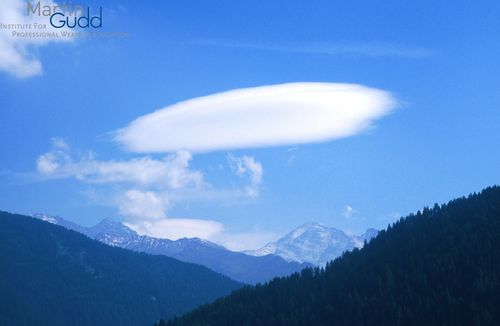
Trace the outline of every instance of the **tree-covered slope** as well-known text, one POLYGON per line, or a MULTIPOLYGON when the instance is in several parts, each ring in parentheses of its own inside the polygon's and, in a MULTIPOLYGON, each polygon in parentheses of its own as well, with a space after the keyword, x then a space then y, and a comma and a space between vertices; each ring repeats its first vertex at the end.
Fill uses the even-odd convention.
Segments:
POLYGON ((0 212, 0 325, 151 325, 162 316, 171 316, 185 312, 203 303, 209 302, 238 288, 240 284, 199 265, 184 263, 168 257, 142 254, 119 248, 110 247, 76 232, 29 217, 0 212))
POLYGON ((250 284, 263 283, 279 276, 286 276, 314 265, 307 263, 300 263, 293 261, 288 262, 280 256, 272 255, 257 257, 238 252, 232 251, 209 241, 197 238, 182 238, 177 240, 161 239, 138 234, 120 222, 107 218, 91 228, 84 227, 68 221, 60 217, 41 214, 35 214, 34 216, 47 222, 63 226, 67 228, 84 234, 93 239, 98 240, 109 245, 116 246, 134 251, 143 252, 155 255, 163 255, 177 259, 181 261, 202 265, 212 270, 239 282, 250 284))
POLYGON ((325 269, 306 270, 286 278, 276 279, 263 286, 245 287, 211 304, 203 306, 169 323, 169 325, 328 325, 500 325, 500 187, 493 187, 465 198, 454 200, 443 206, 436 205, 401 220, 382 232, 361 250, 355 250, 328 264, 325 269))

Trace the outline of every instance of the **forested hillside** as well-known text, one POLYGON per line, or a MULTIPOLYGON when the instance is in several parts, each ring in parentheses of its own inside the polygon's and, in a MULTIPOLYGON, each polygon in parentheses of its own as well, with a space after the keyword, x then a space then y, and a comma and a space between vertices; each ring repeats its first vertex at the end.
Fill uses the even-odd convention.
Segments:
POLYGON ((500 317, 500 191, 500 187, 493 187, 468 197, 454 200, 445 205, 426 208, 399 221, 383 231, 361 250, 355 250, 328 264, 325 269, 308 269, 289 277, 276 279, 263 286, 247 286, 212 304, 203 306, 184 316, 169 322, 169 326, 190 325, 420 325, 500 325, 500 317))
POLYGON ((163 255, 190 263, 199 264, 239 282, 249 284, 263 283, 279 276, 286 276, 314 265, 307 263, 301 263, 294 261, 287 261, 281 257, 274 255, 267 255, 260 257, 256 257, 239 252, 234 252, 212 242, 198 238, 182 238, 175 240, 156 238, 138 234, 120 222, 108 218, 103 220, 93 227, 84 227, 68 221, 60 217, 41 214, 36 214, 33 216, 47 222, 59 225, 84 234, 93 239, 98 240, 109 245, 140 252, 156 255, 163 255))
POLYGON ((119 248, 108 246, 76 232, 29 217, 0 212, 0 325, 65 325, 151 325, 162 316, 171 316, 185 312, 203 303, 209 302, 238 288, 241 284, 199 265, 184 263, 168 257, 142 254, 119 248))

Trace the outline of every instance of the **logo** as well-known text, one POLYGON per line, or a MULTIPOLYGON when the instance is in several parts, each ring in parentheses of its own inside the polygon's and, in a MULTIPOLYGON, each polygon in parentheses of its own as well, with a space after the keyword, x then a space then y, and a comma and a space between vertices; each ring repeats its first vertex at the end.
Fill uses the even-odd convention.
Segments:
POLYGON ((98 13, 92 12, 90 7, 72 3, 71 1, 67 3, 63 2, 59 5, 53 5, 43 4, 39 1, 35 3, 28 1, 26 10, 27 16, 33 16, 48 17, 50 23, 53 28, 102 28, 103 21, 102 16, 102 7, 99 7, 98 13))

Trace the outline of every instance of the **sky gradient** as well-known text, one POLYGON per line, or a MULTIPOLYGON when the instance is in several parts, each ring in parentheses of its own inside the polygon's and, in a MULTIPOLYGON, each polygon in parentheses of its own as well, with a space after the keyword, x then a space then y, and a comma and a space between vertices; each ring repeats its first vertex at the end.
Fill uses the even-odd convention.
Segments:
MULTIPOLYGON (((130 1, 86 1, 85 5, 103 8, 103 31, 128 32, 129 37, 75 39, 63 42, 45 42, 20 45, 11 41, 3 30, 0 43, 0 109, 0 210, 30 214, 38 212, 60 216, 83 225, 91 225, 108 216, 125 221, 141 232, 157 236, 179 237, 199 235, 236 249, 254 249, 305 222, 316 221, 358 234, 370 227, 383 228, 401 215, 500 183, 500 81, 500 3, 493 1, 418 2, 386 1, 382 4, 371 1, 269 1, 238 3, 234 1, 170 1, 162 3, 130 1), (270 133, 257 145, 254 138, 235 139, 231 146, 220 146, 227 138, 215 134, 217 129, 198 128, 190 113, 166 129, 172 133, 144 136, 152 127, 148 124, 128 134, 142 141, 135 148, 116 135, 137 119, 180 102, 233 90, 292 83, 351 84, 382 92, 395 101, 389 110, 342 137, 288 141, 301 123, 291 122, 286 142, 276 142, 276 134, 270 133), (23 69, 13 65, 11 48, 38 65, 23 69), (178 136, 191 142, 164 143, 178 136)), ((242 106, 223 97, 199 104, 224 126, 236 123, 225 115, 256 106, 255 120, 238 113, 240 128, 251 128, 254 122, 256 134, 262 134, 268 111, 279 131, 291 105, 285 97, 269 100, 260 93, 251 93, 242 106)), ((317 95, 313 93, 298 110, 305 113, 317 95)), ((343 121, 335 115, 325 121, 343 121)), ((10 0, 0 6, 16 3, 10 0)))

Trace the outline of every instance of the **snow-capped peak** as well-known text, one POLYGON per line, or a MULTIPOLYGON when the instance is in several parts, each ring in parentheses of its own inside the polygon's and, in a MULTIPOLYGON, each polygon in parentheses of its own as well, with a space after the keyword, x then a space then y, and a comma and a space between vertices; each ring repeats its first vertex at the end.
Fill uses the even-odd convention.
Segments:
POLYGON ((356 248, 361 248, 365 240, 369 240, 377 234, 378 230, 370 229, 361 235, 347 235, 344 231, 315 222, 307 222, 290 232, 282 238, 274 242, 269 243, 262 248, 254 251, 248 251, 245 253, 257 256, 262 256, 270 254, 274 254, 280 256, 289 261, 306 262, 318 265, 323 265, 339 256, 344 252, 356 248))

